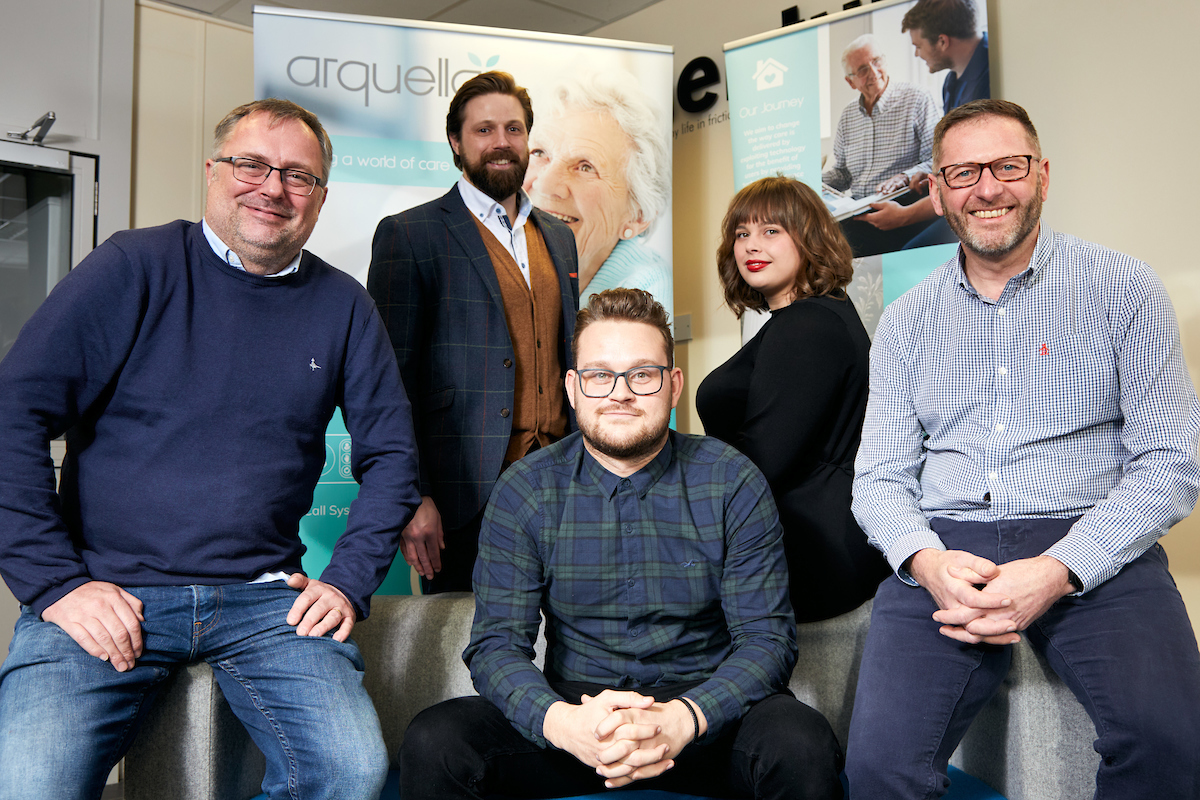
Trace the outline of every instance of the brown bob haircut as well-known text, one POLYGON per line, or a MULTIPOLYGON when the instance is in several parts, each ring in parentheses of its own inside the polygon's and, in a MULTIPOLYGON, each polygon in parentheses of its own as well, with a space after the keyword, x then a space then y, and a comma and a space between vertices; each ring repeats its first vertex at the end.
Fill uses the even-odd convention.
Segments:
POLYGON ((298 120, 309 128, 319 140, 322 156, 322 164, 321 187, 326 185, 332 165, 333 151, 330 138, 316 115, 292 101, 276 98, 267 98, 243 104, 231 111, 215 126, 212 158, 221 158, 223 148, 232 135, 235 128, 242 119, 255 113, 262 112, 268 114, 272 127, 285 120, 292 119, 298 120))
POLYGON ((740 274, 734 253, 737 228, 748 223, 772 223, 787 231, 802 258, 795 285, 796 298, 829 295, 845 298, 844 288, 853 278, 853 253, 840 227, 816 192, 800 181, 780 175, 760 179, 742 188, 734 197, 722 223, 722 237, 717 252, 718 271, 727 304, 739 319, 747 309, 768 311, 767 298, 747 284, 740 274))
POLYGON ((674 343, 668 314, 662 305, 647 291, 634 288, 617 287, 591 295, 587 306, 581 309, 577 315, 572 344, 572 362, 578 368, 578 348, 582 333, 591 323, 605 321, 620 321, 644 323, 656 328, 663 338, 667 356, 667 366, 673 368, 674 343))
MULTIPOLYGON (((446 119, 446 133, 449 140, 461 140, 462 127, 465 119, 465 110, 468 103, 476 97, 491 94, 507 95, 517 99, 524 111, 527 132, 532 129, 534 117, 531 100, 526 89, 517 85, 512 75, 501 71, 489 71, 477 75, 466 82, 459 88, 450 103, 446 119)), ((461 169, 461 159, 457 153, 452 153, 455 167, 461 169)))
POLYGON ((1015 120, 1023 127, 1029 139, 1035 157, 1041 158, 1040 141, 1035 127, 1024 108, 1012 102, 998 99, 983 99, 969 102, 959 106, 946 113, 935 127, 932 149, 932 157, 935 168, 940 164, 941 152, 944 139, 949 130, 958 125, 989 117, 999 117, 1015 120))

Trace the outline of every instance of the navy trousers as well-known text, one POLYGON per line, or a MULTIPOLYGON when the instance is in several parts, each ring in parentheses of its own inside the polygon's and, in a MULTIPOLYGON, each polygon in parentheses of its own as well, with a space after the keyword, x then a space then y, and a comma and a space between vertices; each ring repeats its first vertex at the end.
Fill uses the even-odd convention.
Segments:
MULTIPOLYGON (((1101 756, 1095 798, 1200 798, 1200 654, 1184 604, 1170 575, 1164 550, 1156 544, 1112 579, 1081 596, 1063 598, 1023 633, 1076 695, 1097 727, 1096 750, 1101 756)), ((931 616, 938 607, 926 590, 905 584, 893 575, 880 584, 861 667, 847 750, 847 771, 851 799, 938 798, 947 791, 947 762, 976 715, 999 686, 1010 666, 1011 652, 1008 646, 966 645, 941 635, 931 616)), ((972 523, 935 519, 931 525, 949 548, 968 551, 1000 563, 1039 555, 1069 531, 1074 519, 1009 520, 993 523, 972 523)))

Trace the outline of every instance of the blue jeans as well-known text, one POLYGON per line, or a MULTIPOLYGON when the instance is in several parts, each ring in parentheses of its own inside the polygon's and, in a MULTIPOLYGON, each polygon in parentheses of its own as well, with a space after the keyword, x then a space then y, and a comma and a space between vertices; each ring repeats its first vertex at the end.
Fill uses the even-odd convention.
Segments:
POLYGON ((363 662, 355 644, 326 637, 301 637, 284 620, 298 593, 282 582, 260 584, 126 588, 144 602, 143 653, 132 670, 122 673, 85 651, 60 628, 23 607, 6 660, 0 670, 0 798, 99 798, 109 771, 127 750, 159 687, 175 667, 198 661, 208 661, 227 700, 267 759, 263 788, 268 798, 377 798, 385 780, 388 761, 376 712, 362 684, 363 662))
MULTIPOLYGON (((1156 544, 1111 579, 1082 596, 1062 598, 1023 633, 1080 701, 1098 729, 1094 747, 1100 757, 1095 798, 1197 798, 1200 792, 1200 653, 1182 600, 1169 573, 1164 550, 1156 544)), ((879 586, 863 658, 847 748, 847 772, 851 799, 932 798, 945 794, 947 762, 970 724, 1004 679, 1012 657, 1008 646, 966 645, 941 635, 931 616, 937 608, 929 593, 890 576, 879 586)), ((1068 531, 1074 519, 1028 519, 975 524, 935 518, 931 524, 948 548, 969 551, 998 563, 1039 555, 1068 531)))

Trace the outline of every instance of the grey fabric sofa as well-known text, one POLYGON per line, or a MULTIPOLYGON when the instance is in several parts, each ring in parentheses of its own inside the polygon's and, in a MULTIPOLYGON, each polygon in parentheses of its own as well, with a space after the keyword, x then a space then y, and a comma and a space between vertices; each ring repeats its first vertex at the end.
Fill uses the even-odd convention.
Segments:
MULTIPOLYGON (((1095 732, 1081 705, 1024 642, 1016 646, 1012 669, 1001 690, 973 725, 952 761, 958 768, 977 776, 1011 800, 1085 800, 1093 796, 1098 757, 1091 747, 1095 732)), ((242 800, 259 794, 264 761, 227 706, 207 664, 199 664, 180 671, 169 680, 126 760, 126 800, 242 800)), ((420 597, 374 597, 372 615, 353 631, 367 665, 365 684, 379 712, 389 756, 395 761, 407 724, 420 710, 442 700, 475 693, 460 657, 468 638, 474 607, 473 595, 463 593, 420 597)), ((790 684, 796 696, 826 715, 844 746, 848 730, 860 658, 869 622, 870 603, 840 618, 799 626, 800 657, 790 684)))

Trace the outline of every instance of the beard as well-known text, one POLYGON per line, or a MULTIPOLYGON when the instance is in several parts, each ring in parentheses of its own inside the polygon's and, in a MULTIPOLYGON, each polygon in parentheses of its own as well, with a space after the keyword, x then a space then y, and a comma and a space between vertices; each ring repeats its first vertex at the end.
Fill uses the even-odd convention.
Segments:
POLYGON ((517 193, 521 188, 528 165, 528 154, 519 154, 513 150, 507 148, 503 150, 495 150, 483 156, 476 162, 471 162, 465 155, 462 157, 463 171, 472 185, 497 202, 502 202, 517 193), (486 167, 489 162, 507 160, 516 163, 517 168, 500 171, 491 171, 486 167))
POLYGON ((1013 218, 1007 232, 997 232, 999 236, 986 237, 973 231, 970 227, 970 212, 952 210, 947 203, 942 186, 938 185, 938 190, 947 223, 960 240, 964 248, 978 255, 990 257, 1001 257, 1015 250, 1039 224, 1043 206, 1041 194, 1041 177, 1039 173, 1036 180, 1035 191, 1030 201, 1013 209, 1009 214, 1013 218))
POLYGON ((631 431, 622 436, 615 435, 602 429, 593 418, 580 416, 577 420, 581 434, 587 444, 594 450, 610 458, 622 460, 635 460, 656 454, 663 446, 669 425, 669 416, 663 420, 661 425, 652 425, 636 431, 631 431))

